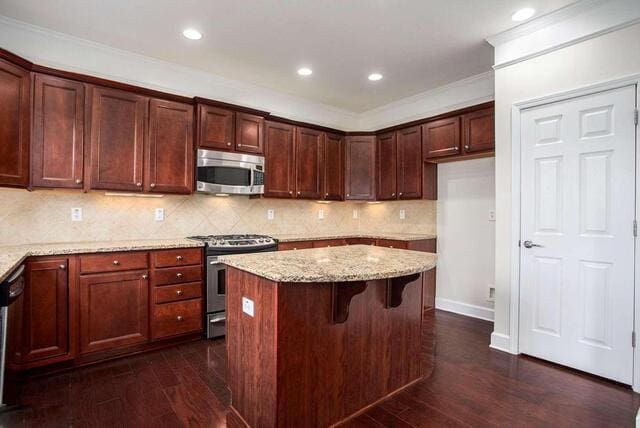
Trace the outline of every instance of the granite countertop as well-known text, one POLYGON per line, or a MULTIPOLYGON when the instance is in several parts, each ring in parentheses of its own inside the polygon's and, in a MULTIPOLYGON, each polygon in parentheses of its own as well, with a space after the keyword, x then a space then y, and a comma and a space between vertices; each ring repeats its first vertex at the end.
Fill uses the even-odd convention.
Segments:
POLYGON ((436 238, 436 234, 420 234, 398 233, 391 233, 379 232, 381 233, 369 234, 341 234, 337 233, 317 234, 276 234, 271 236, 275 238, 280 242, 292 242, 316 240, 341 239, 352 238, 383 239, 409 241, 432 239, 436 238))
POLYGON ((32 244, 16 246, 0 246, 0 281, 6 279, 12 272, 16 268, 29 256, 42 256, 74 254, 108 252, 146 250, 179 248, 202 247, 203 243, 187 239, 162 239, 160 240, 141 240, 82 242, 54 243, 42 244, 32 244))
POLYGON ((437 255, 433 253, 360 245, 349 246, 248 254, 220 256, 219 260, 228 265, 276 282, 331 282, 364 281, 404 276, 429 270, 436 266, 437 255))

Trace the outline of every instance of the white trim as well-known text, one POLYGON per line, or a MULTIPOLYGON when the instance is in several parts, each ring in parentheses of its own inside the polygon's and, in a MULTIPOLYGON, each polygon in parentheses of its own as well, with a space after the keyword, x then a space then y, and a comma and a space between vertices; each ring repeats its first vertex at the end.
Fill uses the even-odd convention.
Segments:
POLYGON ((491 337, 490 348, 498 350, 503 352, 512 353, 510 349, 510 340, 509 336, 500 333, 492 332, 491 337))
POLYGON ((526 23, 486 39, 491 44, 495 47, 494 69, 498 69, 564 48, 640 22, 640 3, 636 0, 584 0, 572 4, 558 10, 531 20, 526 23))
MULTIPOLYGON (((512 159, 512 222, 510 306, 509 335, 502 334, 494 331, 492 335, 491 348, 501 349, 514 354, 519 354, 518 337, 519 329, 520 253, 519 241, 521 220, 520 216, 521 200, 520 196, 521 152, 520 118, 523 110, 565 100, 632 85, 637 85, 636 106, 640 97, 640 74, 636 74, 617 79, 579 87, 575 89, 517 102, 513 104, 511 121, 512 125, 511 141, 512 159)), ((638 143, 640 139, 639 127, 636 127, 636 187, 635 191, 636 207, 636 215, 640 214, 640 157, 638 153, 638 143)), ((634 307, 635 331, 640 333, 640 282, 636 277, 634 281, 635 297, 634 307)), ((634 352, 634 367, 633 386, 634 391, 640 392, 640 347, 635 347, 634 352)), ((635 262, 636 272, 640 272, 640 255, 638 251, 640 244, 636 238, 636 247, 635 262)))
POLYGON ((470 304, 445 298, 437 298, 435 300, 435 306, 437 309, 479 319, 493 322, 494 318, 494 309, 470 304))

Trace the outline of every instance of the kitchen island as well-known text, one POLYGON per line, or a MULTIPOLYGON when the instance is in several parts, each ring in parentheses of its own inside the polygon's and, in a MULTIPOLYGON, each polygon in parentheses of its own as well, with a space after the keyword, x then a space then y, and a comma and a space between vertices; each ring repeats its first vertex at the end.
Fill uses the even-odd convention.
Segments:
POLYGON ((339 424, 364 411, 371 405, 413 384, 431 372, 432 336, 422 321, 422 275, 436 266, 436 255, 432 253, 359 245, 219 257, 227 266, 227 323, 228 383, 232 396, 231 410, 249 427, 315 426, 322 427, 339 424))

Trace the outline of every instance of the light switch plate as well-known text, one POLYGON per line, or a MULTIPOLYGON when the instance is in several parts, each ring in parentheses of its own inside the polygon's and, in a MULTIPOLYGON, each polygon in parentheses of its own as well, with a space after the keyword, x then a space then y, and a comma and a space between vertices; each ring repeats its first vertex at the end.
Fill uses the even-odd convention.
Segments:
POLYGON ((252 317, 254 317, 254 302, 246 297, 242 297, 242 309, 244 313, 252 317))
POLYGON ((165 219, 165 215, 164 208, 156 208, 155 211, 155 221, 164 221, 165 219))
POLYGON ((268 209, 267 212, 267 219, 269 220, 273 220, 275 215, 275 211, 272 209, 268 209))
POLYGON ((358 211, 359 210, 355 209, 353 211, 353 219, 357 219, 359 215, 358 211))
POLYGON ((82 221, 83 219, 83 217, 82 208, 76 207, 78 208, 71 208, 71 220, 74 221, 82 221))
POLYGON ((402 221, 403 220, 406 218, 406 211, 403 209, 402 208, 399 212, 399 217, 402 221))
POLYGON ((318 212, 318 219, 322 220, 323 218, 324 220, 324 211, 323 209, 319 209, 318 212))

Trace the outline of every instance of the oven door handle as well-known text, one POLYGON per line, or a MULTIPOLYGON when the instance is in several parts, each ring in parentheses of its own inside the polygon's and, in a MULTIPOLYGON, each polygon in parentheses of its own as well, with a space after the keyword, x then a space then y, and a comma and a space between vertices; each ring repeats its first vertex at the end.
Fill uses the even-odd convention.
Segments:
POLYGON ((221 315, 221 316, 214 317, 209 320, 209 323, 212 324, 213 324, 225 321, 226 320, 226 316, 225 315, 221 315))

